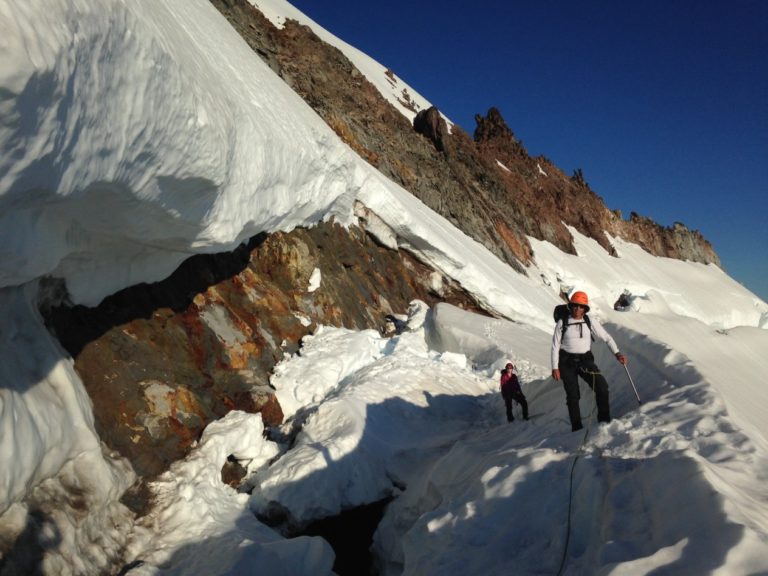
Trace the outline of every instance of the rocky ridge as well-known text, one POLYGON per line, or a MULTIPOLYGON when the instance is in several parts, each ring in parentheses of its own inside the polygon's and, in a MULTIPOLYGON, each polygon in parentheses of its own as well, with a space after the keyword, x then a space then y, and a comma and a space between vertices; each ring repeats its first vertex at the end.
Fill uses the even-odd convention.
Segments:
POLYGON ((566 225, 577 229, 611 251, 606 232, 636 243, 654 255, 719 265, 719 259, 708 241, 679 222, 668 228, 633 213, 628 220, 606 207, 602 198, 592 191, 579 169, 570 178, 544 156, 531 157, 494 107, 485 116, 477 115, 474 139, 456 124, 449 131, 436 109, 419 111, 414 126, 396 110, 339 50, 321 41, 309 28, 289 19, 279 30, 246 0, 211 0, 244 39, 360 156, 521 272, 532 257, 528 236, 553 243, 563 250, 574 254, 573 241, 566 225))

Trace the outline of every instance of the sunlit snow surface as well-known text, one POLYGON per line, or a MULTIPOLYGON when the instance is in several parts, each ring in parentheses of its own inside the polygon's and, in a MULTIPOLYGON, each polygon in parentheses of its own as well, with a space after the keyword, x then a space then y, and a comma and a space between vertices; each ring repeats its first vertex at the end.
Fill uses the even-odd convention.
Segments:
MULTIPOLYGON (((636 246, 612 238, 618 259, 574 231, 578 257, 532 239, 537 265, 521 276, 354 155, 296 95, 249 49, 208 2, 201 0, 78 1, 0 2, 0 318, 0 545, 36 521, 49 546, 41 568, 51 573, 99 573, 122 555, 132 574, 328 574, 334 558, 328 544, 318 538, 285 539, 254 516, 278 505, 294 525, 395 494, 374 541, 385 574, 461 574, 556 573, 565 548, 570 469, 583 441, 585 455, 577 461, 565 574, 746 574, 768 572, 767 430, 768 306, 716 267, 652 257, 636 246), (69 359, 44 328, 36 306, 45 275, 65 279, 72 301, 90 304, 127 285, 161 279, 191 253, 225 250, 259 231, 287 230, 333 217, 343 224, 355 223, 356 200, 376 214, 374 230, 386 245, 410 250, 506 319, 481 318, 443 304, 431 311, 414 302, 408 331, 396 337, 324 327, 305 341, 302 353, 278 364, 272 383, 289 419, 283 430, 301 429, 292 448, 263 439, 260 416, 234 413, 208 427, 197 448, 152 485, 158 505, 138 522, 117 500, 134 477, 119 455, 105 454, 93 427, 90 403, 69 359), (562 388, 547 376, 552 310, 562 287, 587 290, 593 309, 624 351, 643 402, 639 407, 625 372, 600 343, 595 354, 611 384, 614 422, 599 429, 591 419, 588 389, 582 389, 587 436, 569 432, 562 388), (535 418, 507 425, 497 387, 497 369, 508 360, 515 362, 535 418), (219 481, 223 460, 232 454, 251 470, 252 495, 239 494, 219 481), (611 304, 624 289, 634 294, 630 312, 614 312, 611 304)), ((257 1, 274 22, 297 15, 285 1, 257 1)), ((350 56, 381 88, 381 70, 350 51, 350 56)), ((322 289, 322 270, 316 271, 310 288, 322 289)))

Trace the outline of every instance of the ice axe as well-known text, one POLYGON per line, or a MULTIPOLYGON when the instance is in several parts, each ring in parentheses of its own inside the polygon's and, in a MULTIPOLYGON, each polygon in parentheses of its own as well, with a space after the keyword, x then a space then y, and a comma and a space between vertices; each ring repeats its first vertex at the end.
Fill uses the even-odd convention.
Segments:
POLYGON ((639 405, 643 404, 642 403, 640 398, 636 387, 634 383, 626 365, 627 364, 623 364, 624 367, 628 378, 633 389, 635 395, 637 399, 639 405))

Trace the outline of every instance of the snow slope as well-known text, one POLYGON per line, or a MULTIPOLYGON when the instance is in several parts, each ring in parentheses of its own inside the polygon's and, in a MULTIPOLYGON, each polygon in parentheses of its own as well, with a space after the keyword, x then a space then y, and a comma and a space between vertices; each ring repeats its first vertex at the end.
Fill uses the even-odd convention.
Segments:
MULTIPOLYGON (((576 234, 578 257, 533 240, 537 263, 525 276, 517 273, 361 160, 254 54, 206 0, 118 0, 0 2, 0 310, 0 430, 0 549, 3 555, 20 531, 48 538, 40 569, 50 573, 99 573, 124 553, 134 573, 242 573, 246 568, 269 567, 272 574, 329 574, 333 552, 318 538, 285 539, 251 514, 279 504, 296 524, 391 494, 398 495, 375 538, 388 573, 503 573, 512 561, 522 571, 551 573, 553 558, 564 552, 570 468, 579 502, 573 509, 566 573, 757 573, 768 570, 765 393, 759 377, 766 369, 768 306, 715 267, 651 257, 638 248, 613 238, 619 258, 611 258, 594 242, 576 234), (95 432, 89 401, 69 359, 42 325, 36 301, 55 297, 48 276, 64 280, 71 301, 91 305, 124 286, 163 278, 191 253, 222 251, 261 231, 286 230, 332 217, 352 225, 356 201, 378 214, 377 233, 453 278, 506 320, 468 317, 447 307, 427 312, 415 302, 410 332, 388 341, 371 332, 355 333, 324 328, 306 343, 305 353, 280 365, 273 384, 301 430, 293 450, 260 438, 260 418, 234 414, 211 426, 195 451, 154 485, 159 505, 138 524, 117 500, 134 477, 119 455, 106 453, 95 432), (645 402, 639 411, 620 366, 602 353, 597 356, 612 384, 615 421, 582 437, 568 433, 561 389, 546 376, 552 310, 562 286, 586 289, 598 314, 626 353, 645 402), (495 369, 509 357, 517 363, 536 419, 507 426, 496 390, 495 369), (227 454, 236 454, 252 470, 253 497, 234 493, 215 477, 227 454), (631 313, 615 313, 610 304, 626 288, 634 294, 631 313), (310 383, 291 376, 309 363, 317 378, 310 383), (582 441, 586 454, 572 465, 582 441)), ((287 2, 257 1, 274 21, 295 15, 287 2)), ((384 93, 383 68, 354 59, 384 93)))

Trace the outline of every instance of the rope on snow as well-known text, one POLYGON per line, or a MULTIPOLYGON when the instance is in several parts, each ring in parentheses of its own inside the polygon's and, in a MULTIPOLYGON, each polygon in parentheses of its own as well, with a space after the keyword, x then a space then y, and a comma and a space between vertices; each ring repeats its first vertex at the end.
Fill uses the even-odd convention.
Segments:
POLYGON ((587 440, 590 430, 592 419, 596 409, 596 401, 595 380, 596 372, 591 372, 592 376, 592 390, 594 398, 593 405, 587 420, 587 424, 582 442, 572 462, 569 477, 569 485, 568 508, 565 543, 559 567, 557 572, 557 576, 561 576, 565 567, 571 532, 572 500, 573 502, 573 479, 576 462, 584 454, 583 450, 587 440))

